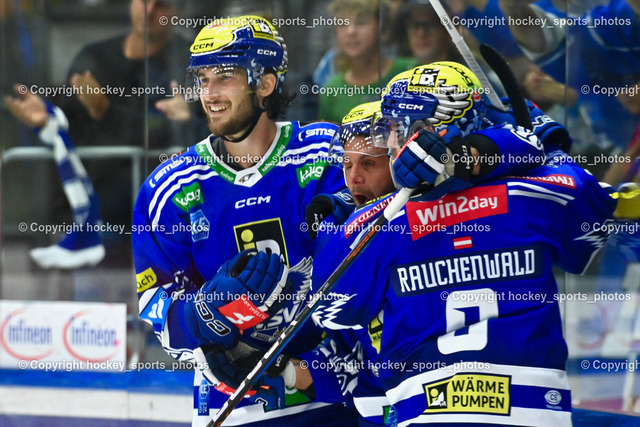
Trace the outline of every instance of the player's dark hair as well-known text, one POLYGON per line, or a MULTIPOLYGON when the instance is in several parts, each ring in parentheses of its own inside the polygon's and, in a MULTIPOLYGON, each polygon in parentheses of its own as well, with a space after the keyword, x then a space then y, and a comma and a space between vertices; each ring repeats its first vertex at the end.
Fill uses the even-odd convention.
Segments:
POLYGON ((284 87, 281 91, 276 90, 271 94, 263 99, 263 105, 266 111, 269 118, 270 119, 275 121, 280 116, 284 114, 286 110, 290 105, 293 100, 296 96, 297 93, 289 94, 284 87))

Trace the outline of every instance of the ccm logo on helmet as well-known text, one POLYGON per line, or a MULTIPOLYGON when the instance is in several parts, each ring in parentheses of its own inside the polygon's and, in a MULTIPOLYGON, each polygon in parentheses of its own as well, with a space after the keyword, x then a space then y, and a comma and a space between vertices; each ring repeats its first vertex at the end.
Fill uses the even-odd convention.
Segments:
POLYGON ((423 106, 421 105, 409 104, 404 103, 400 103, 399 105, 398 103, 398 108, 401 108, 411 110, 422 110, 423 108, 423 106))
POLYGON ((214 42, 210 42, 208 43, 203 43, 198 45, 194 45, 192 49, 194 50, 192 51, 197 51, 203 49, 212 48, 216 46, 216 43, 214 42))
POLYGON ((276 56, 277 54, 277 52, 275 51, 263 49, 258 49, 257 52, 257 54, 262 54, 268 56, 276 56))

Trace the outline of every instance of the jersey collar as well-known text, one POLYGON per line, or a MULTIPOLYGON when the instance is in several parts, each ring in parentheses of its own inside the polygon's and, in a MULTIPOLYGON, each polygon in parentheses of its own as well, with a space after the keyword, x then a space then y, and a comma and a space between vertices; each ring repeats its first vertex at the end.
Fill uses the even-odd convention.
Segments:
POLYGON ((276 123, 277 129, 274 139, 266 153, 260 159, 256 164, 248 168, 238 171, 231 167, 219 156, 214 151, 211 145, 211 137, 202 141, 195 146, 196 151, 203 161, 220 176, 227 181, 235 185, 239 185, 249 187, 253 185, 258 181, 279 163, 281 157, 285 151, 292 132, 292 123, 276 123))

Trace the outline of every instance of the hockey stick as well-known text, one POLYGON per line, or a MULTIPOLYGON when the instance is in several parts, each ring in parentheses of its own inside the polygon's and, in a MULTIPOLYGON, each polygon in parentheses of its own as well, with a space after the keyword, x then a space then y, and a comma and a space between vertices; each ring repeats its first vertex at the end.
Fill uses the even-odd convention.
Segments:
POLYGON ((293 337, 328 293, 335 283, 358 256, 366 248, 378 231, 398 213, 406 203, 415 189, 411 188, 402 188, 393 198, 381 215, 329 277, 295 318, 284 330, 270 348, 219 410, 206 427, 216 427, 220 426, 242 399, 257 379, 268 367, 293 337))
POLYGON ((478 78, 491 104, 501 111, 507 111, 507 109, 501 101, 493 87, 471 52, 468 46, 460 34, 453 25, 452 21, 443 7, 439 0, 429 0, 431 4, 438 16, 442 24, 448 32, 454 44, 471 70, 478 78))
POLYGON ((497 51, 492 47, 486 44, 480 44, 480 52, 483 58, 491 68, 495 72, 503 86, 512 106, 515 120, 517 125, 527 129, 532 130, 532 124, 528 106, 515 76, 511 68, 505 58, 497 51))

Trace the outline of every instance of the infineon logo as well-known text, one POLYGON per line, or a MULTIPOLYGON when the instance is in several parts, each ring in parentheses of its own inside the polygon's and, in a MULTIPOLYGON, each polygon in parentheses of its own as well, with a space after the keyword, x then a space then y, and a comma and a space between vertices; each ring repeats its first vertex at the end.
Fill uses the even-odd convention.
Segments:
POLYGON ((118 335, 117 331, 109 326, 109 319, 103 315, 99 315, 89 310, 84 310, 76 313, 71 316, 64 325, 63 332, 63 343, 68 352, 76 359, 81 361, 94 363, 107 361, 113 359, 118 353, 123 340, 118 335))
POLYGON ((64 363, 64 369, 99 370, 117 368, 121 369, 126 359, 126 304, 59 301, 20 301, 0 300, 0 367, 26 369, 57 369, 52 363, 64 363), (111 368, 102 364, 99 366, 94 363, 116 363, 111 368))
POLYGON ((41 319, 33 320, 32 317, 25 313, 26 308, 21 308, 10 312, 2 321, 0 328, 0 339, 2 344, 2 348, 12 357, 19 360, 41 360, 51 355, 55 349, 52 328, 41 319))

